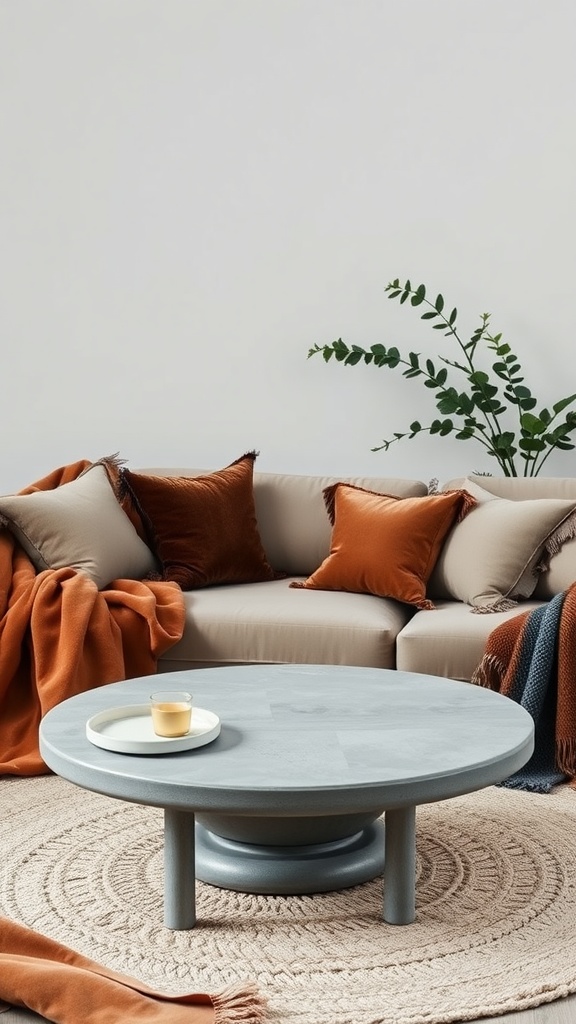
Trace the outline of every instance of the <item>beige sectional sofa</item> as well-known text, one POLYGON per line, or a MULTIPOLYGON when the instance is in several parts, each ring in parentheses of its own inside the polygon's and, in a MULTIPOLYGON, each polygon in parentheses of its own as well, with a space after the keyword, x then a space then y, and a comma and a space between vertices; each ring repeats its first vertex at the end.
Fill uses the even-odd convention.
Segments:
MULTIPOLYGON (((258 528, 270 566, 287 574, 285 578, 262 582, 212 586, 185 591, 186 626, 183 638, 160 659, 159 671, 249 663, 347 664, 401 669, 469 680, 481 658, 488 634, 500 622, 549 599, 576 579, 576 540, 573 536, 576 504, 576 478, 510 479, 478 476, 446 483, 441 490, 480 486, 485 499, 451 532, 427 587, 435 610, 420 610, 399 601, 366 593, 351 593, 340 590, 303 590, 289 586, 292 581, 305 581, 329 554, 332 530, 323 498, 323 489, 345 478, 254 472, 254 496, 258 528), (482 576, 490 572, 514 576, 499 606, 482 576), (449 591, 465 590, 470 579, 480 595, 472 592, 474 606, 449 591), (466 536, 454 533, 468 522, 466 536), (537 571, 543 559, 549 563, 546 571, 537 571), (523 559, 520 573, 513 567, 518 558, 523 559), (505 610, 489 611, 490 603, 505 610), (512 602, 517 591, 521 600, 512 602)), ((403 498, 425 496, 429 487, 419 480, 363 477, 345 479, 358 487, 403 498)), ((202 475, 210 470, 153 468, 138 470, 142 474, 171 477, 202 475)))

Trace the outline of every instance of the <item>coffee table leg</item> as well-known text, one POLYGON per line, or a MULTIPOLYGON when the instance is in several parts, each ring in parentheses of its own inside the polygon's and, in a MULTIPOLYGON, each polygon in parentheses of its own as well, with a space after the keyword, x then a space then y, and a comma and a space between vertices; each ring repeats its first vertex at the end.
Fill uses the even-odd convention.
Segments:
POLYGON ((194 839, 195 819, 193 813, 168 808, 164 809, 164 923, 167 928, 178 930, 191 929, 196 923, 195 900, 195 858, 194 839))
POLYGON ((415 920, 415 888, 416 866, 415 827, 415 806, 385 811, 385 852, 383 917, 386 922, 399 925, 408 924, 415 920))

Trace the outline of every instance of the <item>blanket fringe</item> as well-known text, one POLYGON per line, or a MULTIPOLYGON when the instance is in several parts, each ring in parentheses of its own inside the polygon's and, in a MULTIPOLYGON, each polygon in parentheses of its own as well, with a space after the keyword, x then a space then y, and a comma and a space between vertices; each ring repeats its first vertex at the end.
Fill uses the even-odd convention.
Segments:
POLYGON ((474 671, 471 678, 471 683, 485 688, 497 689, 499 680, 504 675, 506 667, 499 658, 492 654, 485 654, 480 663, 474 671))
POLYGON ((255 983, 249 982, 231 984, 219 993, 210 995, 215 1011, 215 1017, 214 1024, 264 1024, 266 1017, 266 1000, 259 991, 255 983))
POLYGON ((576 738, 566 738, 556 740, 556 762, 559 770, 572 779, 576 778, 576 738))

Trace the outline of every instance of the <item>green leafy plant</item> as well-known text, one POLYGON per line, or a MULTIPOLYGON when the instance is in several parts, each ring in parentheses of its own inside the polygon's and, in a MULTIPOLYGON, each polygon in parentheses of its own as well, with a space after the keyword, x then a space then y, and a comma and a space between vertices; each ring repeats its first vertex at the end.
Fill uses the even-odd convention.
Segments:
POLYGON ((409 279, 402 285, 397 277, 385 287, 388 297, 415 307, 426 307, 420 317, 434 329, 453 339, 461 352, 456 360, 439 356, 440 365, 416 352, 403 355, 397 347, 376 344, 367 349, 357 345, 348 345, 340 338, 331 344, 316 345, 309 350, 308 357, 321 353, 327 363, 332 357, 350 367, 360 363, 400 370, 403 376, 410 379, 422 378, 424 386, 434 392, 436 408, 441 415, 425 427, 416 419, 405 432, 396 432, 371 451, 389 450, 390 445, 406 438, 413 439, 423 432, 443 436, 454 435, 457 440, 475 440, 495 459, 506 476, 537 476, 552 451, 572 451, 576 446, 570 439, 576 428, 576 411, 564 411, 576 401, 576 393, 562 399, 549 408, 534 411, 539 403, 525 383, 522 368, 517 356, 499 334, 490 332, 490 313, 480 314, 480 324, 466 342, 457 330, 458 311, 456 307, 449 310, 441 293, 432 301, 427 297, 425 284, 413 288, 409 279), (493 353, 489 369, 477 364, 487 352, 493 353), (515 423, 511 429, 508 421, 512 412, 515 423))

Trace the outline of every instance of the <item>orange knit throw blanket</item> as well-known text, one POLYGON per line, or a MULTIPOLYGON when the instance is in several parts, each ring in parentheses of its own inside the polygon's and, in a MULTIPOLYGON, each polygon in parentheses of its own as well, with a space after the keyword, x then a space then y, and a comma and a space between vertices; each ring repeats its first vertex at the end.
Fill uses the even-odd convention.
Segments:
MULTIPOLYGON (((0 774, 35 775, 48 772, 38 750, 38 732, 41 716, 65 698, 104 684, 156 672, 158 657, 181 637, 184 625, 184 605, 181 590, 175 583, 115 580, 108 589, 100 592, 89 578, 68 568, 38 572, 8 529, 0 529, 0 774)), ((49 490, 76 478, 90 463, 85 460, 60 468, 23 491, 49 490)))
POLYGON ((264 1020, 264 1002, 252 983, 231 986, 216 994, 196 993, 180 995, 166 995, 152 989, 133 978, 112 971, 60 944, 6 918, 0 916, 0 997, 7 1005, 0 1004, 0 1013, 10 1005, 31 1009, 55 1024, 109 1024, 113 1021, 125 1024, 245 1024, 261 1024, 264 1020))
MULTIPOLYGON (((562 594, 553 599, 546 607, 524 612, 498 625, 489 636, 481 662, 473 676, 472 682, 500 692, 522 703, 532 713, 530 703, 536 693, 536 699, 547 703, 547 713, 552 716, 553 759, 556 770, 572 780, 572 786, 576 785, 576 582, 562 594)), ((535 737, 538 742, 538 726, 535 737)))

